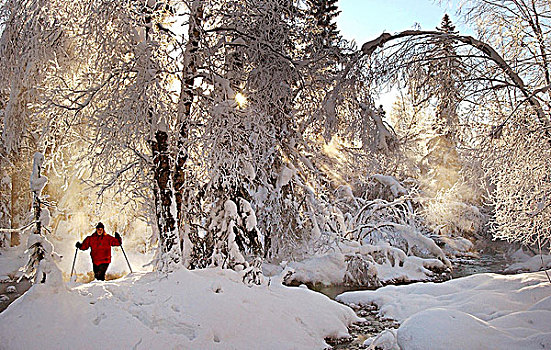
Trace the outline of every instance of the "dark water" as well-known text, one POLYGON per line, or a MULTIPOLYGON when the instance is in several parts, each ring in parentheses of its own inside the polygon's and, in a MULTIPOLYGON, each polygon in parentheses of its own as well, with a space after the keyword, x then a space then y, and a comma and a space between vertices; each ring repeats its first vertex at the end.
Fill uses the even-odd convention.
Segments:
POLYGON ((465 257, 457 258, 452 260, 453 267, 452 274, 452 278, 456 278, 463 277, 479 273, 503 273, 506 267, 510 265, 511 261, 507 259, 502 255, 481 255, 477 257, 465 257))
POLYGON ((350 291, 374 290, 378 287, 355 287, 340 285, 329 285, 331 286, 316 285, 310 288, 327 296, 332 299, 334 299, 340 294, 350 291))
POLYGON ((5 296, 9 299, 6 301, 0 301, 0 312, 4 311, 9 305, 30 288, 31 284, 30 280, 24 278, 18 283, 15 281, 0 282, 0 294, 5 296), (17 289, 15 293, 8 293, 7 290, 9 286, 13 286, 17 289))

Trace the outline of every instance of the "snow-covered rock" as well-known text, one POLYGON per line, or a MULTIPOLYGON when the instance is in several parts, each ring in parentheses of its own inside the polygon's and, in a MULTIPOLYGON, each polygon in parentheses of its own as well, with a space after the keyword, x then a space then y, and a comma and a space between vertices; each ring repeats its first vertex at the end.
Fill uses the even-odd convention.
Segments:
POLYGON ((435 242, 440 245, 443 251, 445 251, 448 256, 462 256, 467 255, 473 250, 474 246, 472 242, 465 238, 461 237, 451 237, 443 235, 439 235, 441 236, 434 237, 435 242))
POLYGON ((367 346, 371 349, 394 350, 400 350, 397 343, 397 337, 396 330, 392 329, 389 329, 382 332, 378 335, 367 339, 362 345, 367 346))
POLYGON ((551 255, 535 255, 523 261, 518 262, 511 265, 506 268, 505 271, 507 273, 530 272, 534 272, 538 271, 547 270, 551 268, 551 255))
POLYGON ((12 279, 7 275, 0 275, 0 283, 7 283, 12 281, 12 279))

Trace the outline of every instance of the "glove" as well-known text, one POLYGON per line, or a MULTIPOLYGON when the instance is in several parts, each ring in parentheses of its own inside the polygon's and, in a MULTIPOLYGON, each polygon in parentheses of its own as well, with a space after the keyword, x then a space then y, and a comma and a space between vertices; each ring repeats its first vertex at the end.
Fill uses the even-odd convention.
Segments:
POLYGON ((122 246, 122 238, 118 232, 115 232, 115 237, 119 242, 122 246))
POLYGON ((82 245, 82 243, 78 242, 77 241, 75 245, 76 247, 76 248, 80 249, 82 245))

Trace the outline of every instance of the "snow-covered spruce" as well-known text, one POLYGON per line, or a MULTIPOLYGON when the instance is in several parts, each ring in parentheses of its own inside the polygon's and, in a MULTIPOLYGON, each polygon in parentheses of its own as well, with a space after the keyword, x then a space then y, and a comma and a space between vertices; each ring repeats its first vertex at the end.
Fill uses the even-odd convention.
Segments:
POLYGON ((25 273, 20 278, 24 276, 28 278, 34 277, 34 283, 44 283, 53 288, 60 288, 63 284, 62 273, 57 264, 62 258, 54 251, 54 246, 44 235, 47 227, 50 223, 50 211, 46 208, 42 208, 42 204, 43 200, 41 195, 44 188, 48 181, 48 177, 41 175, 44 158, 43 154, 36 152, 33 158, 33 167, 30 179, 30 187, 33 194, 33 214, 35 225, 34 233, 29 236, 26 247, 29 254, 29 259, 26 265, 20 269, 25 273))

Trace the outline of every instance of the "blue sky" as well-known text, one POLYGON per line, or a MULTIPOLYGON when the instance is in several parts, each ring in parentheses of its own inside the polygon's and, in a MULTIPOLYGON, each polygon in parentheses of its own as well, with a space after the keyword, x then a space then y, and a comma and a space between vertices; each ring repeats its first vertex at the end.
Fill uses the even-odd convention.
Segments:
POLYGON ((338 25, 342 35, 348 39, 355 39, 359 46, 364 42, 375 38, 385 31, 390 33, 410 29, 418 22, 422 29, 431 30, 438 26, 444 13, 448 13, 454 23, 458 22, 455 13, 457 8, 450 3, 445 3, 441 6, 430 0, 339 0, 338 5, 341 12, 337 20, 338 25))

